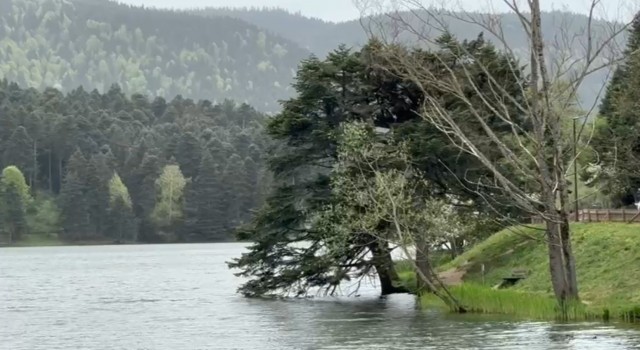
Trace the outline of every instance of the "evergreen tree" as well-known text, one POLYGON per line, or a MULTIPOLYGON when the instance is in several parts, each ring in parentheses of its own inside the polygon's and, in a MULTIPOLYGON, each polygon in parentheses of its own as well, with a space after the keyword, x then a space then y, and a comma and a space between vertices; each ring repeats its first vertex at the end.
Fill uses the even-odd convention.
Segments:
POLYGON ((33 141, 23 126, 19 126, 11 135, 5 144, 5 148, 3 158, 3 163, 8 166, 13 164, 26 173, 30 175, 34 173, 35 169, 33 165, 35 155, 33 145, 33 141))
POLYGON ((224 185, 224 202, 226 206, 226 217, 225 229, 230 231, 241 223, 242 212, 242 208, 247 199, 247 190, 244 186, 243 161, 237 154, 233 154, 229 159, 225 167, 222 176, 224 185))
POLYGON ((144 157, 139 169, 133 175, 131 184, 127 187, 131 188, 131 195, 134 206, 134 211, 139 223, 139 228, 140 240, 144 242, 153 242, 158 240, 151 217, 156 201, 156 194, 155 181, 160 174, 161 165, 158 157, 152 154, 146 154, 144 157))
MULTIPOLYGON (((592 184, 603 187, 605 193, 611 195, 616 206, 631 205, 634 201, 634 195, 640 187, 640 176, 637 171, 640 161, 640 110, 637 105, 640 100, 640 35, 640 13, 638 13, 632 24, 623 62, 616 70, 612 79, 609 84, 600 108, 600 113, 594 124, 595 131, 590 144, 594 151, 591 162, 600 165, 601 169, 596 173, 597 181, 590 180, 592 184)), ((593 176, 592 173, 585 172, 583 176, 593 176)))
POLYGON ((187 199, 186 203, 187 207, 187 225, 191 239, 210 241, 222 241, 230 239, 229 234, 225 229, 226 217, 225 185, 222 179, 222 172, 215 163, 213 157, 209 151, 205 153, 199 168, 199 175, 196 180, 188 185, 187 199))
POLYGON ((251 211, 258 206, 260 195, 260 176, 258 167, 251 157, 246 157, 243 163, 242 182, 241 211, 243 221, 251 219, 251 211))
POLYGON ((94 238, 103 238, 109 236, 108 228, 109 196, 109 181, 114 173, 114 170, 110 154, 101 152, 92 156, 88 163, 86 170, 86 180, 87 186, 85 194, 89 212, 90 221, 94 238))
POLYGON ((31 198, 27 184, 21 171, 16 166, 9 166, 3 170, 0 185, 0 216, 4 230, 8 233, 9 242, 12 243, 20 240, 27 231, 26 208, 30 204, 31 198))
POLYGON ((66 240, 73 241, 91 239, 93 228, 90 221, 91 210, 87 196, 88 186, 84 175, 87 168, 87 161, 79 150, 77 150, 70 158, 66 176, 63 183, 59 199, 62 221, 63 233, 62 237, 66 240))
POLYGON ((195 179, 198 174, 198 167, 200 166, 201 154, 201 149, 199 141, 192 132, 187 132, 181 136, 178 142, 176 152, 176 159, 183 173, 186 178, 195 179))
MULTIPOLYGON (((375 236, 366 233, 339 247, 340 254, 322 250, 330 236, 321 230, 312 226, 315 213, 330 204, 332 199, 328 171, 336 162, 336 137, 340 124, 351 119, 358 120, 363 115, 371 118, 376 111, 385 111, 388 106, 375 106, 376 98, 375 88, 365 78, 366 67, 359 53, 353 53, 343 47, 332 53, 324 62, 313 57, 303 62, 298 72, 294 86, 299 95, 283 103, 284 110, 268 122, 268 134, 280 145, 270 153, 268 161, 277 183, 266 203, 249 226, 240 231, 240 237, 254 242, 248 253, 231 263, 230 267, 243 269, 239 275, 252 278, 239 289, 246 295, 261 295, 281 290, 304 294, 309 288, 318 287, 330 288, 339 284, 343 278, 347 278, 348 272, 361 273, 373 267, 370 263, 357 258, 367 250, 374 255, 372 261, 390 261, 390 251, 388 246, 376 240, 375 236), (295 248, 296 243, 305 241, 309 248, 301 249, 295 248), (345 260, 352 267, 340 268, 345 260)), ((388 294, 404 290, 394 286, 393 281, 398 278, 392 265, 386 264, 377 264, 376 269, 382 285, 382 294, 388 294)))

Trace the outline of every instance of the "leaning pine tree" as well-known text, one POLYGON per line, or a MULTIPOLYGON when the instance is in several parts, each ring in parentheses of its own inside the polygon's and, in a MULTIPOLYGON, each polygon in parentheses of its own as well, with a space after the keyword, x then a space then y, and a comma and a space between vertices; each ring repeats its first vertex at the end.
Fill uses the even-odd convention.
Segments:
POLYGON ((408 291, 398 284, 398 277, 392 262, 389 244, 370 232, 351 232, 348 240, 336 240, 343 234, 320 229, 314 225, 316 217, 333 201, 330 185, 330 170, 337 162, 337 137, 341 123, 349 120, 372 119, 390 106, 379 105, 375 91, 383 85, 375 86, 367 80, 366 69, 360 54, 341 48, 333 53, 324 61, 312 57, 301 64, 294 86, 298 95, 285 102, 281 113, 269 121, 268 132, 276 144, 268 160, 275 181, 273 190, 254 220, 240 231, 239 238, 252 241, 249 251, 229 264, 232 268, 240 269, 239 275, 248 277, 249 281, 240 287, 240 292, 248 296, 258 296, 275 293, 290 293, 301 296, 316 290, 332 293, 345 280, 364 277, 375 270, 383 295, 408 291))

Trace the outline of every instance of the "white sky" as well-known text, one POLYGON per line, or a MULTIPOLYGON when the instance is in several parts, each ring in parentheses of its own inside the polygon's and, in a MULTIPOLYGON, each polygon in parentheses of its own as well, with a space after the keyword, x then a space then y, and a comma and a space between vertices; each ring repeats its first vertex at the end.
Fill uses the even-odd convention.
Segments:
MULTIPOLYGON (((182 9, 198 7, 279 7, 295 12, 300 12, 306 15, 332 21, 343 21, 358 18, 360 14, 352 0, 118 0, 122 2, 137 5, 144 5, 149 7, 170 8, 178 8, 182 9)), ((451 9, 463 9, 469 11, 481 11, 492 10, 498 12, 503 12, 507 9, 501 0, 403 0, 407 2, 419 2, 425 6, 434 5, 438 7, 445 2, 451 9)), ((601 0, 596 12, 597 17, 608 19, 630 19, 639 8, 640 0, 601 0)), ((541 0, 544 10, 567 10, 573 12, 587 13, 592 0, 541 0)), ((393 0, 381 0, 386 4, 403 1, 393 0)), ((524 7, 527 0, 516 0, 524 7)), ((380 0, 359 0, 363 2, 375 2, 380 0)))

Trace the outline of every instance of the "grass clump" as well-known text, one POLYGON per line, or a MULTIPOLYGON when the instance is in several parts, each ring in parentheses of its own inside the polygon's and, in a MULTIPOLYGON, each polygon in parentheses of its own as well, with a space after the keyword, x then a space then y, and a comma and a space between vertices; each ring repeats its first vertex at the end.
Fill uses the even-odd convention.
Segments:
MULTIPOLYGON (((578 303, 572 304, 567 306, 566 314, 562 312, 554 298, 545 294, 533 293, 507 289, 499 290, 495 290, 484 286, 471 283, 467 283, 459 286, 452 286, 450 290, 453 295, 459 300, 467 312, 487 314, 496 314, 509 315, 522 318, 540 320, 548 320, 552 319, 565 320, 581 320, 593 318, 582 304, 578 303)), ((431 295, 423 295, 421 298, 422 305, 435 305, 431 295)))

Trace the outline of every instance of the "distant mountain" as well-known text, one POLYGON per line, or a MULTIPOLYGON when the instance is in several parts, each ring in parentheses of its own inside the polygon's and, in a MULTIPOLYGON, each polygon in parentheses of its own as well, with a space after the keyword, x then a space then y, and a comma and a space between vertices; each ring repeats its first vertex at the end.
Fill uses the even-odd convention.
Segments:
POLYGON ((292 13, 282 9, 272 8, 207 8, 192 11, 192 13, 213 17, 226 16, 243 20, 266 30, 272 33, 289 39, 317 55, 323 56, 337 48, 338 44, 345 44, 349 46, 359 46, 366 42, 367 35, 358 21, 352 21, 339 23, 329 22, 319 19, 305 16, 298 13, 292 13))
POLYGON ((180 94, 190 98, 220 101, 228 98, 248 103, 263 111, 275 111, 280 107, 277 101, 291 95, 289 84, 300 61, 310 53, 293 42, 247 22, 226 16, 211 18, 180 12, 133 7, 105 0, 0 0, 0 76, 23 86, 41 89, 53 86, 68 90, 81 86, 106 92, 113 83, 118 83, 126 94, 141 93, 171 98, 180 94))
MULTIPOLYGON (((323 56, 343 44, 357 48, 368 40, 361 21, 332 23, 276 9, 205 9, 189 11, 171 11, 128 6, 108 0, 0 0, 0 77, 27 87, 39 88, 58 87, 67 91, 82 85, 85 89, 107 91, 112 84, 119 84, 125 94, 140 93, 172 99, 177 95, 220 102, 226 99, 249 103, 261 111, 274 112, 280 109, 278 101, 290 97, 294 91, 290 86, 299 62, 311 54, 323 56)), ((570 37, 579 37, 587 24, 586 16, 562 12, 545 13, 543 27, 549 41, 553 41, 561 29, 560 23, 570 24, 565 29, 570 37)), ((526 56, 527 48, 526 39, 515 15, 502 15, 508 43, 519 56, 526 56)), ((593 103, 602 84, 608 77, 604 71, 586 81, 580 94, 586 103, 593 103)), ((481 32, 477 27, 461 21, 450 22, 450 31, 460 38, 473 38, 481 32)), ((571 49, 580 50, 580 43, 576 42, 571 49)), ((595 28, 607 24, 595 21, 595 28)))
MULTIPOLYGON (((319 56, 323 56, 337 47, 341 44, 356 47, 360 46, 367 41, 367 23, 358 20, 339 23, 328 22, 292 13, 279 9, 216 9, 210 8, 194 12, 206 16, 228 16, 246 21, 277 35, 285 37, 319 56)), ((557 12, 544 13, 542 25, 547 42, 551 44, 558 40, 563 31, 572 43, 571 49, 575 53, 583 49, 582 45, 586 43, 584 36, 588 23, 588 19, 585 15, 566 12, 557 12)), ((524 33, 517 17, 513 14, 503 14, 501 18, 507 43, 517 55, 525 59, 528 54, 527 38, 524 33)), ((580 93, 583 103, 583 107, 588 108, 594 103, 604 82, 608 79, 608 72, 603 71, 593 75, 583 83, 580 93)), ((458 20, 447 20, 450 32, 460 39, 474 39, 481 31, 478 26, 458 20)), ((593 21, 592 25, 596 32, 603 33, 605 28, 611 23, 601 21, 593 21)), ((403 13, 404 18, 415 24, 416 20, 411 14, 403 13)), ((384 15, 375 20, 380 23, 389 20, 384 15)), ((621 36, 619 41, 623 46, 626 38, 621 36)), ((410 36, 405 36, 406 40, 411 40, 410 36)), ((490 40, 493 39, 488 35, 484 36, 490 40)), ((432 31, 431 35, 438 35, 432 31)))

